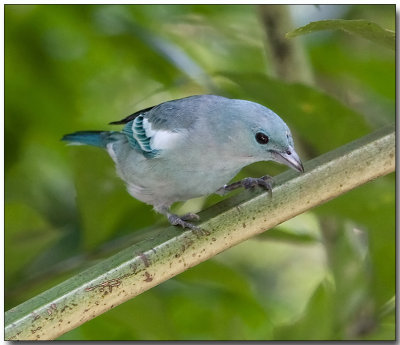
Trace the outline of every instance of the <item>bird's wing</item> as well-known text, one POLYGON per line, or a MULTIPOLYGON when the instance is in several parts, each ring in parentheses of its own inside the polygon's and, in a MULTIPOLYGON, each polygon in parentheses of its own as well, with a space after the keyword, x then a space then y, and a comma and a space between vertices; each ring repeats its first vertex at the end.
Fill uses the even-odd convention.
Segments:
POLYGON ((119 121, 112 122, 111 124, 125 124, 122 131, 127 137, 130 144, 133 148, 141 151, 146 157, 150 158, 158 156, 163 150, 171 148, 178 143, 179 139, 182 139, 193 126, 198 117, 192 106, 193 102, 187 102, 188 98, 167 102, 139 111, 119 121))
POLYGON ((143 109, 132 114, 126 117, 121 120, 115 121, 108 123, 111 125, 116 125, 125 124, 133 120, 140 115, 144 114, 149 111, 156 107, 157 106, 154 106, 143 109))

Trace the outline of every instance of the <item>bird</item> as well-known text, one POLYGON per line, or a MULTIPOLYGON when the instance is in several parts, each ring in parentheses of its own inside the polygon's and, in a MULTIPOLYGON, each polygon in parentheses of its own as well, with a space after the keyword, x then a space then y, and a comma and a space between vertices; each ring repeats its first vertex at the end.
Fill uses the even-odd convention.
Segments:
POLYGON ((169 101, 138 111, 118 121, 110 122, 109 125, 124 125, 120 131, 81 131, 64 135, 61 140, 77 145, 84 144, 98 147, 106 150, 116 165, 117 174, 125 182, 128 193, 136 199, 153 206, 155 211, 167 217, 170 224, 193 230, 201 229, 192 223, 200 219, 196 213, 190 213, 180 216, 171 212, 170 208, 173 203, 211 194, 223 195, 238 188, 253 189, 257 186, 271 191, 271 179, 268 175, 258 178, 248 177, 240 181, 228 184, 243 167, 258 161, 274 161, 285 165, 299 172, 304 172, 303 164, 295 150, 292 135, 288 126, 276 113, 261 104, 245 100, 228 98, 215 95, 196 95, 169 101))

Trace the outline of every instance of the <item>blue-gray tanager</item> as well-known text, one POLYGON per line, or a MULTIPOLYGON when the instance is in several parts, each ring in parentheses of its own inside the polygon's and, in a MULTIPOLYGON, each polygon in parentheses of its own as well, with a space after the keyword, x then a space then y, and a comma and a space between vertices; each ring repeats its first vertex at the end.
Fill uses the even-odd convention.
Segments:
POLYGON ((211 95, 199 95, 166 102, 137 112, 121 120, 110 124, 124 124, 122 131, 82 131, 66 135, 61 139, 72 143, 92 145, 106 149, 116 165, 117 173, 126 183, 128 192, 135 198, 153 206, 155 210, 167 216, 171 224, 193 229, 198 228, 188 221, 198 220, 198 215, 191 213, 180 217, 170 212, 170 206, 175 202, 215 193, 221 194, 239 187, 250 188, 256 186, 271 188, 267 177, 257 178, 248 178, 230 185, 226 185, 243 167, 258 161, 275 161, 286 165, 300 172, 304 171, 301 161, 295 150, 291 132, 283 120, 271 110, 257 103, 211 95))

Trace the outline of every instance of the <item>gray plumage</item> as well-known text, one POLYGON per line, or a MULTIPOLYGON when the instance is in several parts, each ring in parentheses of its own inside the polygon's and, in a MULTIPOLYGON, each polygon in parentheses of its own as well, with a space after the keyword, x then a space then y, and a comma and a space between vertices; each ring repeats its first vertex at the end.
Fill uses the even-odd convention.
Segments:
MULTIPOLYGON (((125 182, 129 193, 137 199, 154 206, 155 210, 166 215, 172 224, 191 228, 195 227, 183 219, 169 213, 169 208, 175 201, 182 201, 223 190, 228 182, 245 166, 257 161, 273 160, 287 165, 299 171, 303 171, 302 164, 295 151, 290 130, 281 118, 269 109, 257 103, 211 95, 199 95, 171 101, 140 111, 122 120, 112 123, 125 125, 121 132, 79 132, 64 136, 64 140, 104 147, 115 162, 118 174, 125 182)), ((252 179, 253 183, 263 185, 262 179, 252 179)), ((190 215, 185 219, 194 219, 196 215, 190 215)))

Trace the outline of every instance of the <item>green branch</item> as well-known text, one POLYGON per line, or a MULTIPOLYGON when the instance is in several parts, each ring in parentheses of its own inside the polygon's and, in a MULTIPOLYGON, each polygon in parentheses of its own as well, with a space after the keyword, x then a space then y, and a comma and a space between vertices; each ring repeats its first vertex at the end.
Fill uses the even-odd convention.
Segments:
POLYGON ((305 174, 288 171, 276 177, 272 199, 264 192, 244 192, 213 206, 201 214, 203 221, 201 225, 208 233, 200 235, 190 231, 185 231, 172 227, 168 227, 153 237, 135 244, 85 271, 8 311, 5 316, 6 325, 5 336, 6 340, 42 340, 53 339, 176 275, 253 236, 263 232, 295 216, 342 194, 364 183, 394 171, 395 167, 395 135, 394 126, 390 126, 305 163, 305 174))

